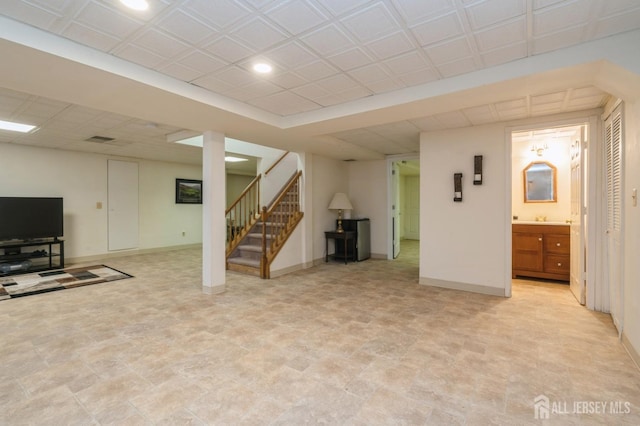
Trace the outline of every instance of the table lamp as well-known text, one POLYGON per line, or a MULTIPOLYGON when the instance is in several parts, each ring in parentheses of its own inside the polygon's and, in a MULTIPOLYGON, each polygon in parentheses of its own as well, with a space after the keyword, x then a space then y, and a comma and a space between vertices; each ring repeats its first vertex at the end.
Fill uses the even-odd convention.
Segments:
POLYGON ((349 210, 353 209, 352 205, 349 200, 345 193, 336 193, 333 197, 328 207, 329 210, 338 210, 338 227, 336 231, 340 233, 344 231, 342 227, 342 210, 349 210))

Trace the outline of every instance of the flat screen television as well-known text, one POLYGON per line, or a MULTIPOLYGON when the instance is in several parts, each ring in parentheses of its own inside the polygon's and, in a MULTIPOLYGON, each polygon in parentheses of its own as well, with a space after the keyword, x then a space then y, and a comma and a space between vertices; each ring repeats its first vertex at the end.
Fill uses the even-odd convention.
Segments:
POLYGON ((0 197, 0 240, 11 240, 15 239, 26 240, 63 237, 63 199, 46 197, 0 197))

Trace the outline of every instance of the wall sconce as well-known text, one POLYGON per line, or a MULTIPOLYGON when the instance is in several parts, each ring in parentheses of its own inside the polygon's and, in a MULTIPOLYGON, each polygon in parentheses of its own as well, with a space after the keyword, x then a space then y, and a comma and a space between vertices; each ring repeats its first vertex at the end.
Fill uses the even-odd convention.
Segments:
POLYGON ((342 225, 342 210, 349 210, 353 209, 352 205, 345 193, 336 193, 333 197, 328 207, 329 210, 338 210, 338 226, 336 232, 340 233, 344 232, 342 225))
POLYGON ((462 180, 463 174, 461 173, 454 173, 454 197, 453 201, 456 202, 461 202, 462 200, 462 180))
POLYGON ((531 151, 536 153, 538 156, 542 156, 545 150, 548 149, 548 145, 546 143, 542 145, 533 144, 531 150, 531 151))

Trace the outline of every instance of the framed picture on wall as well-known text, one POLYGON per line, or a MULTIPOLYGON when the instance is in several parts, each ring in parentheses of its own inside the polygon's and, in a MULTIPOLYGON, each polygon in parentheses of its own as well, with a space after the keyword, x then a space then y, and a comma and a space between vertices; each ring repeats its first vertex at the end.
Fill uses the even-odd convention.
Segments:
POLYGON ((176 178, 175 193, 175 204, 202 204, 202 181, 199 180, 176 178))

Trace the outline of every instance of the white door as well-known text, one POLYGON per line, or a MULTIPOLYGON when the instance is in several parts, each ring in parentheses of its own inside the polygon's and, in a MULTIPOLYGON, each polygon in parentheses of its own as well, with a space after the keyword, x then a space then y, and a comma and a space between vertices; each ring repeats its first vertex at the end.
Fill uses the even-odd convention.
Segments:
POLYGON ((108 249, 111 251, 138 248, 138 163, 124 161, 108 160, 108 249))
POLYGON ((620 334, 622 331, 623 306, 622 263, 622 196, 622 146, 623 140, 622 109, 619 105, 605 122, 605 145, 607 215, 606 237, 607 241, 607 257, 606 262, 610 301, 610 314, 620 334))
POLYGON ((405 238, 409 239, 418 240, 420 237, 420 230, 419 226, 420 216, 420 189, 419 176, 407 176, 405 179, 406 184, 405 195, 405 202, 406 208, 404 212, 405 238))
POLYGON ((571 143, 571 155, 570 162, 571 176, 570 180, 571 192, 570 196, 571 200, 570 207, 570 251, 571 255, 570 264, 570 289, 580 304, 585 304, 586 300, 584 272, 585 268, 585 247, 584 240, 585 234, 582 230, 583 218, 585 210, 583 200, 587 198, 584 192, 583 178, 584 164, 583 159, 586 158, 583 151, 587 148, 584 142, 586 133, 584 125, 582 126, 579 139, 577 138, 571 143))
POLYGON ((401 235, 400 224, 400 173, 397 161, 392 163, 391 177, 392 199, 392 210, 393 254, 394 260, 399 255, 400 251, 400 233, 401 235))

